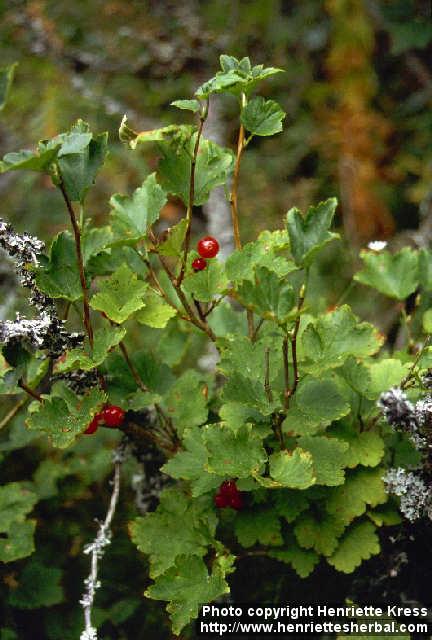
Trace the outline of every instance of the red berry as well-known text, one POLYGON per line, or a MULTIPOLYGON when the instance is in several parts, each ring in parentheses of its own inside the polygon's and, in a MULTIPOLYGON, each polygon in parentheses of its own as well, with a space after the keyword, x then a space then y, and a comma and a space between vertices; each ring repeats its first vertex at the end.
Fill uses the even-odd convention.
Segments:
POLYGON ((95 433, 102 419, 101 413, 97 413, 89 424, 87 428, 83 433, 89 435, 95 433))
POLYGON ((237 494, 232 496, 230 499, 229 506, 236 510, 241 510, 243 507, 243 498, 241 493, 237 493, 237 494))
POLYGON ((199 241, 197 245, 197 249, 199 254, 202 258, 212 258, 216 256, 219 251, 219 243, 214 237, 210 236, 206 236, 199 241))
POLYGON ((103 410, 101 415, 104 422, 107 427, 115 428, 121 426, 124 420, 125 412, 122 408, 114 405, 107 405, 103 410))
POLYGON ((220 486, 219 490, 220 494, 230 498, 234 496, 238 495, 239 492, 237 487, 235 481, 229 480, 231 481, 224 481, 220 486))
POLYGON ((205 259, 200 257, 201 258, 196 258, 192 263, 192 268, 197 272, 205 269, 207 265, 207 263, 205 259))
POLYGON ((225 496, 218 493, 214 497, 214 502, 216 507, 219 508, 224 508, 228 506, 228 502, 226 497, 225 496))

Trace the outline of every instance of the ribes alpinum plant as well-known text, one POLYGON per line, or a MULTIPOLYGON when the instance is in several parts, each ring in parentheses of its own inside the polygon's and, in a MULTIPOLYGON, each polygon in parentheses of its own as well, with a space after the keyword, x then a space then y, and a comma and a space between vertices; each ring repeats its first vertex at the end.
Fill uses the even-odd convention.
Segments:
POLYGON ((175 635, 197 616, 200 606, 229 593, 229 577, 243 557, 268 554, 306 578, 321 561, 346 574, 380 551, 379 528, 399 523, 398 502, 390 493, 407 498, 413 485, 422 502, 416 514, 428 513, 429 485, 427 451, 432 412, 427 371, 432 362, 427 341, 431 329, 432 255, 429 250, 404 248, 395 254, 377 245, 360 252, 361 270, 353 277, 357 287, 373 288, 399 305, 408 335, 405 347, 390 354, 378 329, 357 317, 346 303, 328 309, 324 300, 309 292, 321 251, 328 251, 341 239, 332 230, 337 203, 333 197, 303 212, 293 207, 281 219, 281 229, 261 232, 254 241, 242 244, 242 209, 238 194, 243 156, 253 138, 281 133, 285 114, 277 102, 255 94, 263 82, 282 71, 222 55, 220 72, 197 89, 193 98, 174 101, 173 106, 184 111, 188 123, 136 133, 124 117, 119 138, 137 155, 143 145, 152 145, 160 163, 133 193, 111 195, 108 224, 95 226, 85 200, 107 155, 107 134, 95 134, 80 120, 67 132, 39 143, 36 151, 8 152, 0 166, 2 172, 33 171, 48 175, 62 198, 66 227, 47 244, 0 221, 0 246, 10 256, 29 302, 27 312, 0 323, 2 350, 0 391, 17 402, 0 424, 5 431, 16 414, 27 411, 26 432, 9 431, 7 452, 21 447, 23 442, 43 442, 46 457, 32 477, 15 478, 0 489, 0 561, 8 563, 33 555, 36 520, 30 515, 36 504, 56 494, 56 482, 87 470, 89 484, 109 477, 109 451, 113 452, 114 480, 110 504, 88 518, 102 518, 95 540, 84 548, 92 564, 81 601, 84 612, 82 639, 98 637, 91 610, 98 597, 98 564, 108 543, 116 544, 115 508, 137 467, 145 472, 151 456, 159 456, 161 469, 142 487, 138 507, 130 505, 129 535, 148 560, 151 583, 144 596, 166 602, 175 635), (235 251, 223 262, 217 237, 199 237, 194 230, 194 209, 206 203, 213 188, 223 185, 230 203, 235 251), (239 120, 238 141, 234 152, 206 139, 206 121, 215 93, 238 104, 239 120), (157 221, 170 196, 182 200, 186 215, 164 234, 157 221), (202 370, 197 354, 206 354, 210 344, 217 353, 216 370, 202 370), (416 295, 412 313, 405 312, 404 300, 416 295), (417 483, 406 481, 416 468, 417 483))

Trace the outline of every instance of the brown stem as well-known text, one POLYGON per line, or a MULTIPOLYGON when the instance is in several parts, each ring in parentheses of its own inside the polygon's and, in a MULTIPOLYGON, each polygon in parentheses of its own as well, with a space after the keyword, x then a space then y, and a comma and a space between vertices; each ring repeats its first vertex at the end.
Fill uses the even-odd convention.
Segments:
POLYGON ((37 400, 42 403, 42 399, 41 395, 34 390, 29 387, 23 380, 18 381, 18 386, 24 390, 28 395, 37 400))
POLYGON ((239 227, 238 200, 238 189, 240 168, 241 158, 244 147, 244 142, 245 132, 242 123, 240 126, 237 144, 237 151, 234 169, 232 187, 230 197, 231 213, 235 245, 236 249, 241 249, 242 246, 241 241, 239 227))
POLYGON ((202 319, 196 317, 183 292, 180 285, 178 285, 175 277, 160 255, 158 253, 159 260, 161 264, 168 276, 185 310, 187 315, 185 316, 181 314, 175 305, 171 302, 158 281, 156 276, 148 260, 143 259, 149 268, 151 278, 167 302, 175 309, 176 309, 182 319, 189 322, 195 326, 206 332, 209 337, 212 341, 216 341, 216 337, 208 325, 205 316, 203 321, 202 319))
POLYGON ((200 302, 193 297, 193 301, 196 309, 197 309, 198 315, 200 319, 202 322, 206 322, 206 315, 203 310, 201 306, 200 302))
POLYGON ((251 341, 254 342, 256 341, 259 331, 261 328, 264 322, 264 318, 261 318, 254 329, 253 330, 251 338, 251 341))
POLYGON ((73 229, 77 259, 79 270, 80 281, 83 294, 83 301, 84 323, 89 340, 90 348, 93 349, 93 331, 91 323, 89 302, 87 285, 85 276, 84 265, 81 246, 81 232, 70 200, 65 188, 62 180, 61 179, 59 186, 65 202, 70 218, 73 229))
POLYGON ((182 283, 185 273, 190 244, 192 224, 192 215, 195 192, 195 176, 196 164, 199 148, 200 141, 205 120, 207 115, 208 103, 207 105, 206 111, 200 115, 200 120, 194 147, 191 165, 189 193, 189 199, 186 216, 187 224, 184 243, 184 250, 179 277, 177 281, 178 285, 182 283))
POLYGON ((4 416, 0 422, 0 430, 2 429, 9 424, 9 423, 18 413, 25 405, 28 401, 28 397, 24 397, 24 398, 14 405, 10 411, 4 416))
MULTIPOLYGON (((294 380, 293 385, 289 392, 289 398, 295 393, 299 382, 299 374, 297 354, 297 337, 299 329, 301 317, 301 311, 304 303, 306 286, 303 284, 300 290, 300 294, 298 303, 297 308, 297 314, 293 331, 290 339, 294 373, 294 380)), ((307 275, 306 278, 307 281, 307 275)))
POLYGON ((142 380, 137 370, 131 360, 129 354, 125 345, 123 341, 119 342, 119 347, 121 351, 125 361, 138 387, 144 392, 149 392, 149 390, 142 380))
POLYGON ((273 400, 273 398, 270 383, 270 349, 267 347, 265 350, 265 376, 264 387, 267 398, 270 404, 273 400))
MULTIPOLYGON (((148 388, 143 381, 139 373, 133 363, 130 357, 126 346, 123 341, 120 341, 119 346, 126 363, 138 387, 144 392, 149 392, 148 388)), ((165 414, 161 406, 157 403, 154 404, 156 411, 166 427, 167 427, 167 432, 166 434, 169 439, 176 439, 177 435, 172 425, 171 419, 165 414)))
POLYGON ((412 377, 415 369, 425 349, 428 345, 432 335, 428 335, 425 340, 422 347, 419 350, 406 376, 402 381, 400 387, 402 390, 407 388, 412 377))
MULTIPOLYGON (((208 325, 206 319, 203 320, 195 316, 195 315, 178 281, 165 262, 160 254, 157 255, 161 264, 172 284, 188 316, 183 318, 196 326, 205 332, 212 341, 216 342, 216 336, 208 325)), ((174 308, 176 308, 173 304, 174 308)))
POLYGON ((224 298, 224 296, 222 296, 216 300, 213 301, 205 312, 204 314, 205 318, 212 313, 213 310, 221 303, 224 298))
MULTIPOLYGON (((238 191, 240 168, 242 154, 245 146, 245 131, 242 123, 240 125, 237 143, 237 150, 233 176, 232 187, 230 197, 231 213, 235 246, 238 251, 242 246, 239 227, 238 196, 238 191)), ((247 313, 248 331, 250 339, 252 340, 254 335, 254 327, 253 312, 248 309, 247 313)), ((246 98, 244 94, 242 94, 242 106, 245 106, 246 102, 246 98)))
POLYGON ((282 349, 283 355, 284 377, 284 407, 286 411, 289 407, 290 387, 289 373, 288 352, 288 335, 285 335, 283 342, 282 349))

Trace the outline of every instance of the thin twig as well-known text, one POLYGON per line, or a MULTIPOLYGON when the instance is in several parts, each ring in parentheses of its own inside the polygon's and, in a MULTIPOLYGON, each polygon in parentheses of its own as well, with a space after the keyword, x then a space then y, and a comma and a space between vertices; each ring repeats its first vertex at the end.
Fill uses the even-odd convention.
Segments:
POLYGON ((216 300, 212 301, 212 302, 204 314, 205 318, 212 313, 213 310, 223 301, 224 297, 225 296, 222 296, 216 300))
POLYGON ((120 488, 120 473, 121 465, 125 458, 126 445, 123 441, 116 450, 114 454, 114 472, 113 489, 108 510, 105 519, 100 525, 97 535, 93 542, 85 546, 84 553, 91 556, 91 567, 89 576, 84 581, 86 589, 79 603, 83 605, 85 628, 80 637, 80 640, 97 640, 97 630, 92 624, 91 617, 95 594, 96 590, 101 586, 98 580, 98 562, 103 556, 105 551, 105 547, 111 543, 111 523, 114 516, 119 496, 120 488))
POLYGON ((270 383, 270 349, 267 347, 265 350, 265 374, 264 387, 268 402, 271 403, 273 399, 270 383))
POLYGON ((429 334, 426 338, 422 346, 419 350, 407 374, 401 383, 400 387, 402 390, 407 387, 413 375, 413 373, 421 357, 424 352, 430 341, 432 336, 429 334))
POLYGON ((74 234, 76 252, 81 286, 83 294, 84 325, 88 336, 90 347, 92 350, 94 340, 91 322, 89 302, 87 285, 85 275, 81 244, 81 233, 71 201, 64 186, 62 179, 58 185, 63 196, 70 218, 74 234))
MULTIPOLYGON (((304 303, 306 287, 306 284, 303 284, 301 288, 297 308, 297 313, 294 328, 292 332, 290 340, 291 346, 294 375, 293 385, 289 392, 289 398, 294 394, 297 388, 299 381, 299 372, 297 354, 297 337, 299 329, 301 317, 301 311, 304 303)), ((307 280, 307 274, 306 275, 306 282, 307 280)))
MULTIPOLYGON (((230 197, 231 213, 235 245, 236 249, 241 249, 242 246, 241 241, 239 227, 238 200, 238 191, 240 167, 242 153, 244 149, 244 145, 245 131, 242 123, 240 125, 237 143, 237 150, 233 176, 232 187, 230 197)), ((244 106, 246 99, 245 95, 242 93, 242 106, 244 106)))
POLYGON ((142 380, 137 370, 131 360, 129 354, 125 345, 123 341, 119 342, 119 347, 121 351, 125 361, 138 387, 144 392, 149 392, 149 390, 142 380))
POLYGON ((289 408, 290 390, 289 369, 288 354, 289 351, 288 346, 288 335, 285 335, 282 346, 283 357, 284 375, 284 407, 286 411, 289 408))
POLYGON ((256 341, 259 331, 261 328, 265 320, 264 318, 261 318, 254 329, 251 337, 251 341, 254 342, 256 341))
POLYGON ((202 322, 206 322, 206 315, 203 310, 201 306, 200 302, 193 297, 193 301, 199 317, 202 322))
MULTIPOLYGON (((126 346, 123 341, 120 341, 119 346, 126 363, 137 385, 143 392, 147 393, 151 392, 145 384, 130 357, 126 346)), ((173 426, 171 419, 167 416, 162 408, 158 403, 154 403, 155 409, 164 425, 166 428, 165 434, 168 438, 171 445, 172 441, 177 439, 177 435, 173 426)))
MULTIPOLYGON (((238 192, 240 168, 242 154, 245 147, 245 132, 243 124, 240 124, 237 145, 237 150, 233 176, 232 187, 230 195, 231 214, 235 246, 238 251, 242 248, 239 226, 238 197, 238 192)), ((251 310, 247 309, 248 334, 252 341, 255 332, 253 314, 251 310)), ((243 92, 241 99, 243 108, 246 104, 246 97, 243 92)))
POLYGON ((0 430, 7 426, 9 423, 18 413, 25 405, 28 401, 28 397, 23 397, 19 402, 15 404, 12 408, 3 418, 0 422, 0 430))
POLYGON ((180 272, 177 282, 179 286, 184 278, 190 245, 192 222, 192 215, 195 193, 195 174, 197 158, 199 150, 200 141, 204 124, 208 111, 208 102, 204 111, 200 113, 200 120, 195 142, 193 154, 191 162, 189 193, 189 198, 186 216, 187 224, 184 243, 184 249, 180 272))
POLYGON ((24 390, 28 395, 37 400, 42 403, 42 399, 41 395, 34 390, 29 387, 23 380, 18 381, 18 386, 24 390))

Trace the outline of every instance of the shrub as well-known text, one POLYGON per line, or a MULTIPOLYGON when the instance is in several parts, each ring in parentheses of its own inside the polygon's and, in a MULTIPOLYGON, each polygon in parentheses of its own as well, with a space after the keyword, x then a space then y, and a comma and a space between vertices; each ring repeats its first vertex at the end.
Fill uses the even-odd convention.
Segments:
MULTIPOLYGON (((13 427, 2 451, 20 450, 25 445, 38 446, 44 454, 31 479, 15 476, 0 489, 0 560, 11 563, 34 553, 35 519, 29 516, 37 503, 59 495, 58 483, 73 475, 86 487, 107 477, 110 451, 114 449, 114 486, 108 511, 94 541, 84 549, 94 559, 82 601, 86 618, 82 639, 97 637, 91 611, 98 584, 98 562, 111 538, 111 525, 119 495, 122 464, 125 483, 134 483, 140 515, 128 504, 130 538, 148 559, 151 582, 145 596, 166 602, 176 635, 198 614, 199 606, 229 593, 228 578, 241 558, 263 554, 287 564, 305 578, 322 559, 340 572, 349 573, 380 550, 377 528, 400 522, 396 504, 384 490, 394 488, 396 470, 419 465, 430 413, 428 398, 415 408, 403 390, 416 400, 428 387, 421 377, 430 364, 429 347, 417 341, 429 332, 428 297, 432 288, 430 251, 405 249, 393 254, 375 245, 361 253, 362 268, 353 278, 399 303, 408 328, 415 326, 405 349, 390 355, 378 330, 357 317, 346 303, 330 309, 309 290, 322 249, 340 238, 331 230, 337 204, 333 197, 303 213, 290 208, 279 231, 265 231, 245 246, 241 245, 238 188, 242 155, 253 138, 280 133, 285 114, 276 102, 253 94, 260 83, 281 70, 221 55, 221 69, 190 98, 172 104, 196 117, 198 124, 172 125, 150 131, 134 132, 124 118, 119 136, 137 154, 142 144, 154 144, 160 159, 158 166, 131 195, 113 194, 108 225, 93 226, 85 201, 107 154, 107 134, 95 134, 80 120, 69 131, 39 143, 37 150, 6 154, 1 171, 33 170, 49 176, 63 199, 72 230, 59 232, 52 240, 48 252, 36 237, 17 234, 7 222, 0 223, 0 245, 14 259, 18 277, 29 295, 32 315, 1 322, 0 336, 3 347, 1 393, 18 401, 2 422, 3 427, 25 409, 27 432, 13 427), (193 209, 205 203, 214 187, 225 185, 230 203, 236 248, 224 263, 218 256, 218 238, 192 238, 193 209), (239 104, 240 124, 236 154, 205 138, 204 125, 215 93, 232 95, 239 104), (186 216, 165 233, 158 228, 158 218, 170 195, 182 200, 186 216), (211 343, 218 354, 217 370, 203 370, 198 361, 211 343), (420 291, 410 316, 402 301, 420 291)), ((37 577, 46 587, 29 607, 49 606, 63 601, 58 572, 38 550, 23 570, 12 605, 37 577)), ((427 509, 428 479, 424 478, 422 510, 427 509)))

